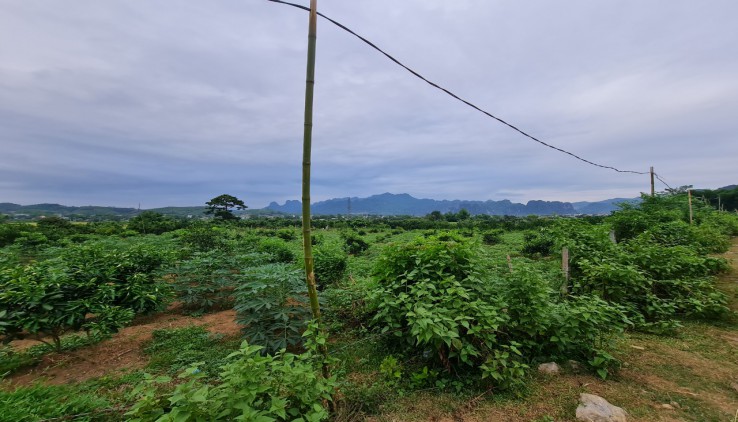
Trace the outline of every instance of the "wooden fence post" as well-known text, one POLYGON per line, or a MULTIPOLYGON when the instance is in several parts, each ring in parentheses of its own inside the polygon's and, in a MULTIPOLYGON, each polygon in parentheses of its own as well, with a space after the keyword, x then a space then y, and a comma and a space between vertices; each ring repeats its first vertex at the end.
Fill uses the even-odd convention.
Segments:
POLYGON ((562 272, 564 276, 564 283, 562 284, 561 291, 562 295, 568 294, 568 284, 570 275, 569 262, 569 251, 567 247, 562 248, 562 272))
POLYGON ((610 241, 614 244, 618 244, 617 243, 615 232, 616 231, 612 230, 609 233, 609 237, 610 241))
POLYGON ((512 263, 511 262, 511 258, 509 254, 507 256, 507 261, 510 273, 514 272, 513 271, 512 263))
POLYGON ((689 210, 690 224, 693 224, 693 216, 692 197, 691 190, 688 190, 688 196, 689 210))

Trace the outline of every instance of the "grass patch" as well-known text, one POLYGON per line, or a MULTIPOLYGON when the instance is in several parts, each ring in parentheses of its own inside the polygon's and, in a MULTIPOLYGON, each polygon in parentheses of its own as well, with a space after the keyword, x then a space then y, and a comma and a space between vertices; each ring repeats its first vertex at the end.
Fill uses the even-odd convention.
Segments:
POLYGON ((107 410, 111 408, 111 404, 106 400, 91 394, 81 393, 77 388, 62 386, 45 386, 38 384, 28 387, 21 387, 9 392, 0 390, 0 421, 28 422, 45 420, 55 418, 63 418, 60 420, 88 421, 115 420, 114 412, 107 410))
POLYGON ((222 365, 226 363, 226 356, 237 349, 241 339, 226 339, 221 335, 213 335, 201 326, 191 326, 186 328, 155 330, 152 334, 152 340, 144 347, 144 352, 152 357, 147 368, 153 371, 175 374, 195 363, 203 362, 199 369, 208 376, 215 376, 222 365))

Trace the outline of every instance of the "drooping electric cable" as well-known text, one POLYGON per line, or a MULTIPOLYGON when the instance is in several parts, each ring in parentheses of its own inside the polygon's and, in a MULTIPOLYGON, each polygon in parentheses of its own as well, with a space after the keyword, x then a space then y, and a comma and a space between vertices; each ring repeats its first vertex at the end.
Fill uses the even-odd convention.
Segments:
MULTIPOLYGON (((642 172, 630 170, 622 170, 615 167, 601 164, 591 161, 571 152, 545 142, 485 110, 467 100, 462 98, 451 91, 429 80, 416 71, 404 64, 394 57, 380 48, 369 40, 359 35, 351 29, 340 23, 319 12, 316 14, 323 18, 359 39, 380 53, 418 78, 435 88, 470 107, 501 123, 528 138, 544 146, 568 155, 578 160, 594 166, 615 171, 620 173, 645 174, 649 174, 649 172, 642 172)), ((272 2, 287 5, 308 11, 311 9, 305 6, 281 0, 266 0, 272 2)))

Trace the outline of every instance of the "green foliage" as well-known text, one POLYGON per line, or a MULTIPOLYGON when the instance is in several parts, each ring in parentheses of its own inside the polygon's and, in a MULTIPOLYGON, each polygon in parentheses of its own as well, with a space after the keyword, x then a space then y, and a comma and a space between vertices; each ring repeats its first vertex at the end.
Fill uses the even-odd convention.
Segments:
POLYGON ((27 232, 33 229, 29 226, 31 225, 16 223, 0 222, 0 248, 1 248, 14 243, 17 238, 23 236, 23 232, 27 232))
POLYGON ((283 240, 288 241, 292 241, 297 239, 297 234, 295 230, 293 229, 281 229, 276 232, 277 237, 281 238, 283 240))
POLYGON ((524 234, 524 245, 522 251, 523 254, 529 256, 547 256, 551 254, 554 243, 554 239, 549 236, 545 231, 540 230, 538 231, 529 231, 524 234))
POLYGON ((157 275, 158 269, 167 262, 167 251, 162 245, 145 243, 89 242, 64 249, 58 257, 27 265, 10 266, 0 270, 0 333, 6 342, 24 333, 37 337, 50 336, 57 349, 61 348, 60 338, 63 333, 82 329, 102 333, 114 332, 129 322, 136 313, 142 313, 160 309, 168 299, 168 287, 157 275))
POLYGON ((195 251, 205 252, 216 249, 223 249, 226 247, 225 234, 221 228, 208 226, 209 225, 199 224, 188 228, 177 231, 180 238, 183 243, 195 251))
POLYGON ((295 260, 295 255, 292 249, 284 240, 277 238, 263 238, 259 240, 258 251, 269 254, 273 257, 271 261, 281 263, 293 263, 295 260))
POLYGON ((347 267, 347 254, 339 243, 325 241, 313 249, 314 267, 314 271, 318 288, 322 289, 341 280, 343 277, 347 267))
POLYGON ((500 243, 502 239, 503 230, 499 229, 494 229, 492 230, 488 230, 482 233, 482 240, 485 244, 490 245, 494 245, 500 243))
POLYGON ((109 304, 114 290, 106 286, 75 282, 65 271, 53 262, 46 262, 3 271, 0 276, 0 333, 9 341, 25 332, 37 337, 50 336, 57 350, 61 350, 61 335, 68 331, 99 329, 105 332, 115 331, 132 319, 134 311, 109 304), (96 319, 88 318, 88 314, 96 314, 96 319))
POLYGON ((497 343, 496 333, 506 320, 498 299, 484 288, 474 271, 473 259, 474 255, 470 244, 458 241, 444 241, 433 237, 426 239, 420 238, 411 243, 389 245, 379 258, 375 272, 380 287, 370 296, 377 311, 373 322, 381 324, 383 332, 391 331, 404 338, 405 347, 427 349, 430 356, 447 369, 462 366, 475 366, 484 361, 497 343))
POLYGON ((332 285, 323 290, 320 297, 323 301, 321 306, 324 319, 340 327, 351 328, 359 327, 369 322, 371 315, 367 305, 366 300, 370 293, 376 286, 374 282, 367 278, 359 278, 354 280, 332 285))
MULTIPOLYGON (((131 421, 212 421, 243 420, 268 422, 301 420, 307 422, 326 420, 329 414, 323 403, 331 400, 337 386, 334 378, 326 379, 319 375, 321 360, 315 344, 311 342, 307 352, 300 355, 280 352, 275 355, 262 355, 262 347, 250 345, 244 341, 239 350, 228 356, 230 362, 222 367, 219 377, 220 382, 215 385, 206 384, 202 373, 196 364, 179 375, 177 385, 171 393, 159 394, 156 386, 172 381, 167 377, 157 377, 147 376, 147 380, 133 392, 139 399, 127 414, 131 421)), ((325 338, 319 337, 316 342, 325 342, 325 338)))
POLYGON ((364 252, 369 248, 369 244, 357 233, 353 231, 345 231, 341 233, 345 243, 344 247, 347 253, 351 255, 358 255, 364 252))
POLYGON ((180 225, 177 221, 172 218, 153 211, 144 211, 128 221, 127 228, 129 229, 144 234, 160 234, 171 231, 176 230, 180 225))
POLYGON ((37 229, 38 231, 51 241, 57 241, 75 232, 75 226, 68 220, 60 217, 52 216, 39 219, 36 223, 37 229))
POLYGON ((722 230, 720 213, 707 207, 698 208, 701 224, 690 225, 684 221, 684 196, 645 198, 641 206, 626 205, 622 211, 615 212, 607 221, 615 228, 619 243, 614 244, 608 240, 608 226, 595 226, 573 222, 561 223, 551 231, 557 239, 558 244, 568 246, 571 255, 572 293, 577 294, 595 294, 610 303, 622 305, 633 322, 638 328, 651 332, 671 333, 678 324, 672 319, 679 316, 698 318, 716 318, 728 312, 725 295, 716 289, 711 276, 728 268, 726 260, 707 256, 709 252, 723 251, 726 247, 727 238, 722 230))
POLYGON ((204 214, 213 215, 215 219, 228 220, 237 220, 238 218, 233 214, 232 210, 242 210, 247 208, 243 201, 234 196, 225 194, 216 197, 207 202, 206 201, 207 209, 204 214))
POLYGON ((548 322, 549 326, 546 335, 551 343, 549 355, 561 359, 572 359, 585 362, 596 371, 598 375, 604 378, 614 369, 619 367, 619 361, 606 351, 614 349, 614 341, 624 329, 632 325, 621 307, 611 305, 595 296, 571 297, 568 301, 557 304, 550 310, 548 322))
POLYGON ((285 348, 300 346, 302 339, 302 335, 311 314, 307 301, 307 289, 304 280, 304 273, 299 269, 286 264, 271 264, 249 269, 242 274, 241 281, 236 290, 236 303, 237 321, 243 328, 244 335, 250 343, 259 345, 264 347, 265 352, 275 352, 285 348))
POLYGON ((375 271, 379 289, 369 295, 376 313, 373 322, 385 332, 394 333, 399 341, 392 343, 406 353, 454 374, 464 371, 489 379, 498 387, 516 389, 524 383, 526 371, 532 361, 576 359, 587 363, 596 371, 605 377, 618 363, 607 351, 613 347, 612 341, 630 324, 623 310, 596 297, 573 297, 559 301, 558 285, 551 286, 540 271, 524 267, 517 269, 511 274, 507 271, 497 278, 479 272, 480 262, 474 245, 458 238, 443 235, 438 237, 420 238, 408 244, 393 244, 388 246, 379 258, 375 271))
POLYGON ((163 370, 171 374, 179 372, 187 368, 194 362, 200 362, 198 369, 207 376, 215 376, 222 365, 226 363, 226 357, 233 349, 228 348, 229 343, 224 343, 222 336, 212 335, 204 328, 199 326, 192 326, 183 328, 152 331, 152 340, 144 348, 145 353, 151 357, 147 368, 158 371, 163 370))
POLYGON ((110 408, 109 402, 94 395, 82 393, 72 387, 60 386, 46 386, 38 384, 26 387, 20 387, 10 391, 0 390, 0 409, 2 409, 1 420, 23 422, 50 420, 98 421, 104 419, 105 413, 98 410, 110 408))
POLYGON ((239 255, 230 255, 217 250, 206 252, 196 252, 188 259, 180 263, 177 267, 172 285, 177 298, 183 304, 186 309, 202 312, 214 309, 222 309, 233 305, 233 291, 238 283, 239 272, 244 269, 256 265, 260 265, 267 262, 269 257, 263 254, 255 253, 239 255))

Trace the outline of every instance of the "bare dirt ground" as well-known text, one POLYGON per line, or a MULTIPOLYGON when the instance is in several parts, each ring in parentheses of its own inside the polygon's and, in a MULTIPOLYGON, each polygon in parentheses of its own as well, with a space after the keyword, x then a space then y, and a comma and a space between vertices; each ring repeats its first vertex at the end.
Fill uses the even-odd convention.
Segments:
MULTIPOLYGON (((26 385, 38 381, 48 384, 58 385, 84 381, 93 378, 143 368, 149 360, 142 349, 155 330, 177 328, 193 325, 204 326, 212 333, 219 333, 228 336, 235 336, 239 334, 239 327, 235 322, 235 311, 229 310, 204 315, 196 318, 184 315, 175 307, 163 313, 137 318, 132 325, 121 330, 110 338, 95 345, 77 350, 73 352, 51 353, 45 356, 40 364, 26 371, 21 371, 7 379, 13 385, 26 385)), ((11 343, 14 348, 23 349, 39 343, 32 340, 24 340, 11 343)))

